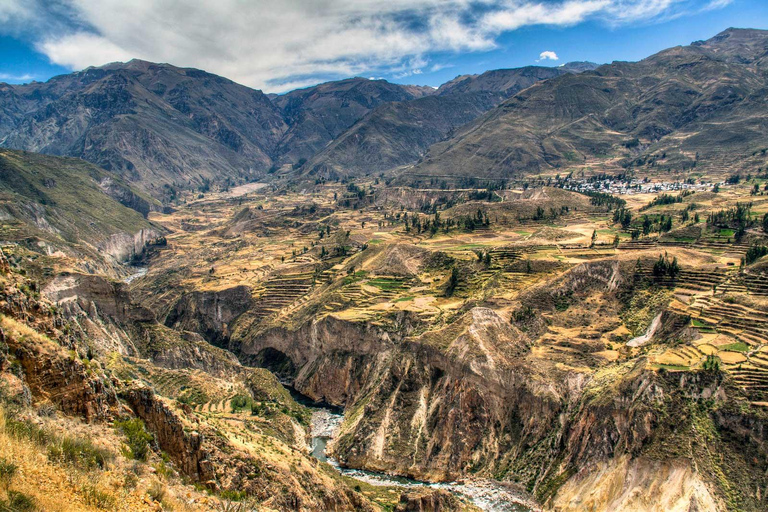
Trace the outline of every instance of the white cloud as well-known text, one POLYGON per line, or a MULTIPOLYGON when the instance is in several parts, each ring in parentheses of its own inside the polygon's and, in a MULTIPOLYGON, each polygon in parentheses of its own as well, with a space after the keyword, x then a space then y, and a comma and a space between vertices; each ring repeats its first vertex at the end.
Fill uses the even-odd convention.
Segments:
MULTIPOLYGON (((22 34, 53 62, 74 69, 134 58, 200 68, 270 92, 284 91, 296 85, 317 82, 319 78, 373 74, 412 75, 431 66, 426 56, 433 52, 467 52, 493 49, 500 34, 529 25, 570 26, 592 18, 613 25, 658 19, 701 8, 701 0, 386 0, 221 0, 211 1, 145 0, 0 0, 0 33, 22 34)), ((715 8, 726 4, 731 0, 710 0, 704 8, 715 8)))
POLYGON ((7 73, 0 72, 0 81, 24 82, 28 82, 36 78, 32 75, 28 74, 18 75, 7 73))
POLYGON ((544 51, 540 53, 539 58, 536 62, 539 62, 543 60, 551 60, 556 61, 560 59, 554 51, 544 51))
POLYGON ((98 65, 113 62, 131 60, 135 55, 121 48, 102 36, 90 33, 80 32, 54 40, 47 40, 37 44, 37 49, 49 57, 54 63, 76 69, 81 69, 94 63, 98 65), (88 52, 84 54, 82 48, 88 48, 88 52))

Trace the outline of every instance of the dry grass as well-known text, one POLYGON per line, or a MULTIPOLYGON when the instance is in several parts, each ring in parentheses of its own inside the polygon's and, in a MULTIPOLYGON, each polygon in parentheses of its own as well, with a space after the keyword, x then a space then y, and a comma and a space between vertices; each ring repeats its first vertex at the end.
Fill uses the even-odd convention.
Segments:
POLYGON ((112 444, 111 449, 120 445, 114 433, 107 426, 88 425, 66 418, 44 419, 35 416, 33 410, 11 413, 4 407, 0 407, 0 460, 16 465, 15 474, 0 486, 0 499, 7 499, 10 493, 20 493, 32 500, 37 510, 48 512, 91 511, 156 511, 160 505, 149 498, 147 491, 153 486, 163 486, 167 489, 162 506, 164 510, 214 510, 205 504, 189 505, 182 497, 195 497, 199 500, 206 499, 191 487, 180 485, 177 481, 170 486, 161 482, 149 471, 149 465, 134 463, 117 454, 102 467, 82 467, 51 456, 51 445, 19 432, 19 428, 13 428, 13 423, 21 421, 47 431, 53 440, 65 430, 72 439, 79 439, 86 443, 88 439, 96 439, 102 444, 112 444))

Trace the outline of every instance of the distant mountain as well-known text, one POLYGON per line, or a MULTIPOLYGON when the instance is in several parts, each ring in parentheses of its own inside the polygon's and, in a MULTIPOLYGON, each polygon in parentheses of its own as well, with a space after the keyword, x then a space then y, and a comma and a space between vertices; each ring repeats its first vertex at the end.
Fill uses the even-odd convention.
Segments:
POLYGON ((418 160, 430 145, 443 139, 460 126, 470 122, 508 97, 540 81, 556 77, 569 72, 571 68, 566 66, 556 68, 531 66, 520 68, 495 70, 478 75, 463 75, 442 85, 435 94, 407 101, 385 103, 377 107, 314 156, 302 169, 306 176, 332 177, 380 173, 418 160))
POLYGON ((4 87, 1 101, 4 113, 10 113, 9 119, 0 126, 0 140, 3 146, 51 154, 80 157, 120 174, 157 196, 162 195, 162 185, 181 187, 200 185, 207 180, 239 180, 256 178, 271 165, 270 155, 287 128, 279 111, 264 94, 203 71, 133 60, 126 64, 114 64, 56 77, 45 83, 4 87))
POLYGON ((369 80, 362 77, 324 83, 316 86, 298 90, 273 98, 273 103, 280 108, 290 128, 280 141, 275 153, 276 164, 296 163, 310 158, 368 113, 381 104, 415 99, 435 93, 434 88, 394 84, 383 80, 369 80))
POLYGON ((264 177, 272 167, 309 158, 377 106, 384 103, 418 98, 435 92, 433 88, 392 84, 385 81, 357 78, 328 83, 278 96, 265 94, 204 71, 134 60, 55 77, 47 82, 22 85, 0 84, 0 145, 10 148, 82 158, 121 175, 156 197, 169 198, 180 188, 205 188, 210 183, 240 182, 264 177))
POLYGON ((529 66, 519 68, 494 70, 485 72, 479 75, 462 75, 438 87, 438 94, 443 95, 476 92, 488 92, 497 94, 503 97, 508 97, 530 86, 539 81, 557 77, 569 71, 564 67, 552 67, 529 66))
POLYGON ((636 63, 618 62, 578 74, 567 74, 539 83, 518 93, 473 123, 464 127, 451 139, 432 146, 423 161, 402 175, 405 181, 429 180, 434 177, 469 177, 497 179, 568 168, 598 159, 602 168, 651 166, 674 169, 707 168, 717 170, 748 168, 765 164, 759 152, 768 147, 768 82, 766 72, 768 49, 768 31, 730 29, 707 41, 669 49, 636 63))

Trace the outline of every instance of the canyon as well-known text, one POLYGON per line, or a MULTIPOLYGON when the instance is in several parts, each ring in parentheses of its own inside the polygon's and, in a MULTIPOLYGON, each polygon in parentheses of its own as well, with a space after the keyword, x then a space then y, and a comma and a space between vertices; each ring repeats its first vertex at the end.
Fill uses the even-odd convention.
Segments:
POLYGON ((768 172, 762 123, 766 32, 730 29, 711 39, 667 50, 637 63, 501 70, 460 77, 436 89, 354 78, 271 97, 202 71, 140 61, 92 68, 46 82, 3 89, 0 164, 0 509, 26 499, 40 510, 364 510, 368 511, 521 510, 765 510, 768 497, 768 172), (742 133, 735 143, 723 133, 742 133))

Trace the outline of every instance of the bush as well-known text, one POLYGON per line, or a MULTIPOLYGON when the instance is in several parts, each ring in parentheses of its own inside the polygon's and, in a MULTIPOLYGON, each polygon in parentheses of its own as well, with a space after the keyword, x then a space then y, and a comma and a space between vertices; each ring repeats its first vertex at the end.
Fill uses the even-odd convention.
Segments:
POLYGON ((3 458, 0 458, 0 487, 7 487, 10 483, 13 478, 16 474, 18 470, 18 466, 12 462, 7 460, 3 458))
POLYGON ((231 408, 233 413, 236 413, 243 409, 252 409, 252 399, 245 395, 236 395, 231 401, 231 408))
POLYGON ((146 460, 149 450, 149 443, 153 440, 153 436, 145 430, 144 422, 138 418, 125 420, 116 422, 115 425, 127 438, 127 443, 131 453, 131 457, 137 460, 146 460))
POLYGON ((53 437, 50 433, 27 420, 20 420, 13 418, 7 418, 6 420, 5 429, 10 435, 18 439, 27 439, 40 446, 46 446, 51 441, 53 437))
POLYGON ((90 440, 75 438, 66 436, 53 442, 48 448, 48 456, 51 461, 69 463, 84 469, 104 468, 109 461, 113 460, 114 456, 110 451, 93 445, 90 440))
POLYGON ((166 495, 167 490, 165 485, 155 479, 147 490, 147 494, 156 502, 162 502, 166 495))
POLYGON ((37 507, 33 498, 25 494, 14 491, 9 491, 7 500, 0 500, 0 510, 12 512, 29 512, 37 510, 37 507))
POLYGON ((112 495, 106 492, 102 491, 91 485, 84 485, 81 489, 85 503, 90 506, 100 509, 113 509, 116 504, 116 498, 112 495))

